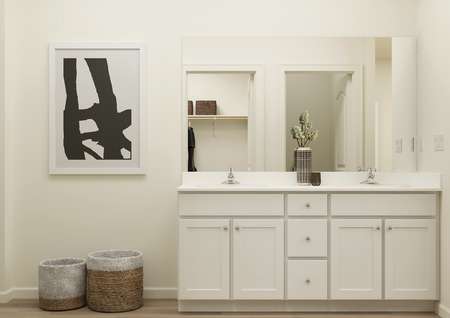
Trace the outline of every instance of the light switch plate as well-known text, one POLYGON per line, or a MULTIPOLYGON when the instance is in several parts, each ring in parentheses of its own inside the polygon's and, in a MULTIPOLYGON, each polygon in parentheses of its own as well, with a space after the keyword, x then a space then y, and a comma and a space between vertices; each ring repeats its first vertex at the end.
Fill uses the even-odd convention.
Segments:
POLYGON ((445 149, 445 139, 443 134, 433 135, 433 148, 435 152, 442 151, 446 150, 445 149))
POLYGON ((395 152, 398 153, 402 153, 403 149, 403 139, 401 138, 395 140, 395 152))

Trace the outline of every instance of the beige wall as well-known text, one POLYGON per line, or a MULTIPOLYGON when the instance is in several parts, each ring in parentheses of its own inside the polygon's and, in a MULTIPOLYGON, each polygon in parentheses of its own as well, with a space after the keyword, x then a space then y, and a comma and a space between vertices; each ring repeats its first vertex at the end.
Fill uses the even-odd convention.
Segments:
POLYGON ((441 240, 441 308, 444 317, 450 317, 450 275, 449 270, 450 258, 450 238, 449 234, 450 222, 450 192, 448 191, 450 170, 450 127, 449 123, 450 115, 450 58, 450 21, 449 17, 450 9, 450 2, 446 0, 420 0, 418 7, 418 114, 419 147, 418 166, 420 171, 434 171, 443 173, 443 185, 447 190, 443 192, 442 201, 441 240), (433 152, 433 138, 434 134, 445 134, 445 151, 439 152, 433 152))
MULTIPOLYGON (((202 0, 182 1, 167 0, 163 1, 134 0, 122 1, 100 0, 6 0, 6 110, 7 116, 6 137, 6 159, 8 200, 6 214, 11 217, 3 227, 13 245, 6 255, 12 266, 9 275, 12 281, 6 287, 34 287, 37 283, 36 265, 43 258, 69 255, 82 256, 95 249, 112 248, 137 248, 145 253, 145 286, 157 289, 176 287, 176 187, 180 184, 181 129, 181 36, 205 35, 210 36, 372 36, 411 35, 415 34, 416 2, 409 0, 325 0, 307 1, 289 0, 280 5, 279 1, 233 0, 218 2, 202 0), (147 176, 48 176, 48 159, 48 75, 47 48, 49 42, 74 42, 104 42, 137 41, 145 43, 148 49, 148 129, 149 151, 147 176)), ((1 244, 8 245, 3 236, 1 244)))

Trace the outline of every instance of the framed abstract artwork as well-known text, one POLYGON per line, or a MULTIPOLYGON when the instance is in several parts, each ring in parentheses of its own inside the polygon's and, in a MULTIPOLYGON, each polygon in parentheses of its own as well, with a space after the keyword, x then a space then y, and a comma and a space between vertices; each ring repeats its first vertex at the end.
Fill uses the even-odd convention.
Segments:
POLYGON ((142 45, 134 44, 52 44, 49 48, 49 174, 144 174, 145 134, 145 84, 144 49, 142 45))

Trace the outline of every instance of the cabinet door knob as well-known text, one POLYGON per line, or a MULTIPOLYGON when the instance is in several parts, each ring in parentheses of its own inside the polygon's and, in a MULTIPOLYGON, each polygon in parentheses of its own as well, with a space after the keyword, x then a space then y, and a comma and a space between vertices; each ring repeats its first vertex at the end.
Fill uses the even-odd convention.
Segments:
POLYGON ((378 226, 375 228, 378 232, 380 229, 380 227, 378 226))
POLYGON ((387 230, 390 231, 392 230, 392 227, 390 226, 388 226, 387 230))
POLYGON ((308 235, 305 239, 307 242, 311 241, 311 239, 308 235))
POLYGON ((310 284, 311 280, 310 279, 306 279, 305 282, 306 284, 310 284))
POLYGON ((305 206, 306 208, 310 208, 311 206, 311 204, 310 203, 306 203, 305 206))
POLYGON ((224 231, 228 231, 228 226, 224 226, 223 229, 224 231))
POLYGON ((235 226, 235 230, 238 231, 240 230, 240 227, 239 226, 235 226))

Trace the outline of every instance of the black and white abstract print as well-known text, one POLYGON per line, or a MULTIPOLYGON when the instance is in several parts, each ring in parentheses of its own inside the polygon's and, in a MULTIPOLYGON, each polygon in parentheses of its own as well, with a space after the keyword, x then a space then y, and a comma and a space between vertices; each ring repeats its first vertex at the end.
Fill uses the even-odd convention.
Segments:
POLYGON ((95 44, 83 44, 79 47, 75 44, 64 44, 50 49, 50 132, 49 166, 51 174, 143 174, 143 165, 143 101, 143 47, 125 44, 115 47, 113 43, 102 47, 95 44))
POLYGON ((109 72, 107 58, 92 58, 78 59, 87 64, 91 76, 98 96, 98 102, 93 103, 89 108, 79 109, 77 85, 77 58, 64 58, 63 67, 63 72, 66 94, 67 94, 64 111, 64 122, 63 137, 65 156, 70 160, 85 160, 87 155, 95 159, 100 160, 122 160, 131 159, 132 147, 132 143, 124 134, 124 130, 131 125, 131 108, 118 112, 117 101, 112 84, 109 72), (97 130, 91 131, 82 131, 80 128, 80 121, 91 119, 97 126, 97 130), (103 148, 102 154, 86 144, 87 139, 94 142, 103 148))

